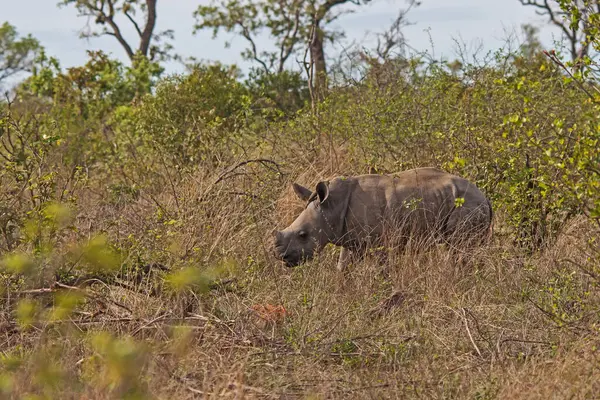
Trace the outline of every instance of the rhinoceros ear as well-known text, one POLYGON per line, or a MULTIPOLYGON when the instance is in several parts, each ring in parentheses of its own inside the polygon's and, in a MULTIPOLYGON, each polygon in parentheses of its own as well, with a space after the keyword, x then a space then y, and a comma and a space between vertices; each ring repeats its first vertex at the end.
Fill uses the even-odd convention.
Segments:
POLYGON ((303 201, 308 201, 308 200, 312 194, 312 191, 296 183, 293 183, 293 187, 294 191, 299 198, 303 201))
POLYGON ((320 203, 323 204, 325 203, 329 196, 329 182, 325 181, 322 181, 317 184, 316 188, 316 192, 319 198, 320 203))

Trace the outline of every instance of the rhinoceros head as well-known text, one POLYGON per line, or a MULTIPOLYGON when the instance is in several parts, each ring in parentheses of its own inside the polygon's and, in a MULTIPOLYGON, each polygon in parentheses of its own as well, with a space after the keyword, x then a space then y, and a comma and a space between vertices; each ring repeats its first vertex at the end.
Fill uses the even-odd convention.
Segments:
POLYGON ((276 257, 283 260, 287 266, 292 267, 312 258, 325 245, 330 242, 335 242, 340 235, 348 202, 344 197, 348 197, 339 186, 332 183, 331 188, 329 182, 319 182, 314 192, 294 182, 293 188, 297 196, 308 204, 302 212, 288 227, 281 231, 274 231, 275 238, 274 247, 276 257))

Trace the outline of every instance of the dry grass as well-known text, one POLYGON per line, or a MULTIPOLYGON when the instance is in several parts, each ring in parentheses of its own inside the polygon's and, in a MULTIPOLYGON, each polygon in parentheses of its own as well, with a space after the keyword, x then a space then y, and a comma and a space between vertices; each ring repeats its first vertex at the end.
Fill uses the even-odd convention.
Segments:
MULTIPOLYGON (((571 222, 559 241, 542 253, 529 256, 513 246, 510 235, 502 232, 502 212, 497 214, 495 240, 476 251, 467 267, 456 268, 447 250, 440 247, 425 253, 392 254, 383 267, 371 256, 352 267, 348 278, 340 277, 334 267, 339 249, 329 247, 311 263, 287 270, 272 258, 267 245, 268 231, 291 221, 302 206, 287 187, 292 175, 306 185, 334 173, 327 167, 295 172, 284 178, 267 165, 256 161, 234 169, 164 178, 141 190, 139 197, 115 198, 102 182, 80 189, 75 229, 60 239, 66 243, 104 231, 122 251, 128 270, 115 282, 89 281, 80 291, 87 293, 85 304, 71 315, 53 323, 43 319, 26 329, 15 324, 14 312, 18 299, 33 297, 47 309, 53 305, 52 294, 5 292, 0 337, 4 355, 22 355, 25 363, 21 368, 3 370, 3 388, 15 398, 34 393, 51 397, 100 399, 131 396, 141 398, 480 398, 591 398, 598 392, 597 324, 599 292, 593 278, 561 260, 568 258, 584 264, 585 257, 577 245, 590 229, 581 221, 571 222), (190 265, 203 271, 219 270, 221 281, 205 291, 174 291, 164 282, 166 272, 151 266, 158 262, 172 272, 190 265), (101 341, 90 337, 102 330, 126 342, 101 341), (396 291, 396 303, 383 313, 378 304, 396 291)), ((53 289, 51 279, 37 285, 53 289)))

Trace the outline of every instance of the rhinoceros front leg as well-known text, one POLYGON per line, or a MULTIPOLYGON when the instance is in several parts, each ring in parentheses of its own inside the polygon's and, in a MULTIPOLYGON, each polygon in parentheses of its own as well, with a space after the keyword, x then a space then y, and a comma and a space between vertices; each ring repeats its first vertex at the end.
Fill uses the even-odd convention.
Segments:
POLYGON ((352 251, 346 247, 342 247, 338 261, 337 265, 337 269, 338 271, 343 273, 347 271, 348 267, 348 266, 351 262, 352 258, 352 251))
POLYGON ((365 254, 365 250, 361 247, 351 248, 346 247, 342 247, 338 261, 337 266, 337 270, 345 275, 348 271, 350 265, 351 265, 364 259, 365 254))

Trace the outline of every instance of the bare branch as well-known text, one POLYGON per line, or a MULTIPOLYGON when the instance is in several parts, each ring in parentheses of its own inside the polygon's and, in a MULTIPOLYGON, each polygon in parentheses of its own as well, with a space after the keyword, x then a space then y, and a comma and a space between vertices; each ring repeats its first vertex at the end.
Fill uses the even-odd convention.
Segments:
POLYGON ((252 54, 252 58, 262 66, 266 73, 269 73, 269 68, 265 62, 258 56, 258 52, 257 47, 250 33, 250 30, 246 27, 242 21, 237 21, 237 23, 242 29, 242 36, 250 43, 251 47, 252 54))
MULTIPOLYGON (((292 53, 297 42, 297 37, 300 25, 300 9, 301 8, 297 7, 294 14, 294 19, 293 23, 286 15, 287 22, 292 24, 292 30, 288 29, 282 41, 281 41, 278 72, 280 73, 283 71, 285 63, 288 59, 292 53)), ((285 5, 282 0, 278 3, 283 12, 285 8, 285 5)))
MULTIPOLYGON (((106 21, 111 27, 113 31, 113 35, 119 42, 126 52, 129 58, 133 60, 134 53, 131 47, 128 42, 124 38, 118 25, 114 21, 111 17, 106 17, 106 21)), ((107 33, 109 32, 105 32, 105 34, 107 33)))
POLYGON ((140 37, 140 39, 143 35, 143 34, 138 24, 129 13, 128 11, 124 11, 124 14, 132 24, 140 37))
POLYGON ((375 50, 380 59, 385 60, 388 58, 392 50, 396 47, 402 47, 405 43, 405 38, 402 29, 411 24, 405 19, 410 10, 418 4, 416 0, 409 1, 408 7, 399 11, 398 15, 388 30, 378 35, 377 40, 377 46, 375 50))
MULTIPOLYGON (((101 0, 75 1, 65 0, 63 4, 74 4, 78 11, 80 16, 84 16, 95 19, 96 24, 104 27, 94 32, 90 27, 89 31, 82 34, 82 37, 90 37, 106 35, 115 37, 121 45, 129 58, 133 61, 137 49, 143 56, 148 57, 151 49, 153 40, 158 40, 163 36, 167 36, 163 33, 156 35, 154 33, 157 15, 156 10, 158 0, 141 0, 121 2, 118 0, 101 0), (139 38, 139 44, 136 49, 134 43, 128 41, 123 33, 122 28, 116 21, 118 20, 118 14, 123 14, 131 24, 135 30, 139 38), (135 7, 141 8, 144 12, 144 21, 134 19, 136 12, 135 7)), ((163 44, 157 51, 152 53, 165 55, 171 48, 168 44, 163 44)))

